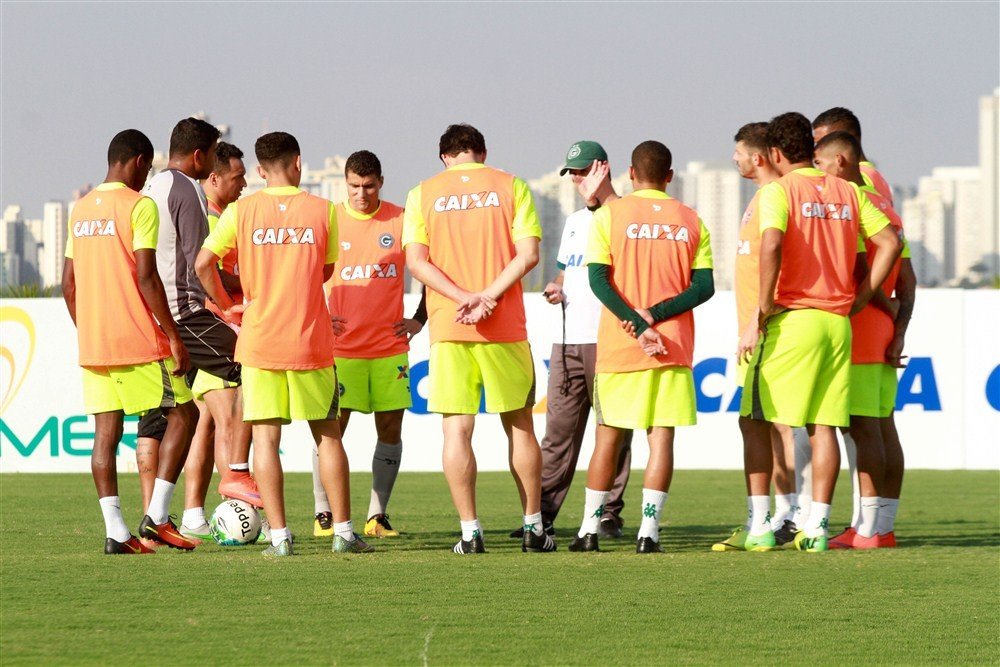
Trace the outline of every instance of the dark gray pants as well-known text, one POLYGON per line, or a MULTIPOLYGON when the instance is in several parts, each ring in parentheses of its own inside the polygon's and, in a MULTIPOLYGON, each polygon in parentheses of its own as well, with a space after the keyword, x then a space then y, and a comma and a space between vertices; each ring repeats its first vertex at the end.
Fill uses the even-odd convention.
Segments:
MULTIPOLYGON (((553 344, 549 372, 546 420, 546 432, 541 444, 543 462, 541 511, 545 521, 554 521, 563 503, 574 476, 588 419, 591 412, 594 387, 596 344, 579 344, 571 345, 553 344)), ((623 494, 630 475, 632 431, 627 431, 624 436, 619 453, 617 472, 605 510, 605 515, 614 519, 618 526, 622 525, 623 494)))

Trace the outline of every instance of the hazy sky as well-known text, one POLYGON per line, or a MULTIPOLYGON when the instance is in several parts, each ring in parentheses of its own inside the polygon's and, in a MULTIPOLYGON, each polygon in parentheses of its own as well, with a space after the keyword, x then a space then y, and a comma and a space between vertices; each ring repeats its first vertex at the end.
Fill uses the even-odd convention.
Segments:
POLYGON ((865 149, 894 183, 912 184, 934 166, 977 163, 978 97, 991 93, 1000 80, 1000 2, 981 3, 699 3, 695 4, 481 3, 288 4, 284 3, 14 3, 2 2, 2 174, 2 204, 21 203, 29 216, 39 216, 44 199, 66 199, 73 188, 104 178, 107 141, 119 130, 133 126, 147 133, 157 148, 165 151, 174 122, 200 109, 233 128, 233 142, 252 155, 253 140, 264 131, 283 129, 298 136, 305 161, 319 167, 323 157, 368 147, 381 157, 386 175, 385 197, 401 202, 408 187, 439 169, 437 141, 446 124, 465 120, 486 134, 490 163, 531 179, 558 166, 569 144, 580 138, 596 138, 608 148, 615 174, 625 169, 632 146, 651 137, 667 143, 680 167, 689 160, 728 160, 733 132, 743 123, 796 109, 810 117, 833 105, 849 106, 862 118, 865 149))

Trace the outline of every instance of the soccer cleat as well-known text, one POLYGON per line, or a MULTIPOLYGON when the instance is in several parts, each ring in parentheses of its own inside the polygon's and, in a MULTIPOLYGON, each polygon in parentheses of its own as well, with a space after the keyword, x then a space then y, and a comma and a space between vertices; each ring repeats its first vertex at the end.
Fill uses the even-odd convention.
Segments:
POLYGON ((331 512, 320 512, 315 514, 314 525, 314 529, 313 533, 315 537, 328 537, 333 535, 333 521, 331 512))
POLYGON ((744 543, 744 550, 756 552, 770 551, 776 548, 776 540, 773 532, 769 530, 760 535, 747 534, 744 543))
MULTIPOLYGON (((258 509, 257 511, 261 521, 261 530, 257 538, 256 543, 271 543, 271 531, 269 523, 263 511, 258 509)), ((294 544, 294 536, 290 539, 294 544)))
POLYGON ((460 555, 485 553, 485 549, 483 540, 481 536, 478 532, 475 532, 472 540, 468 540, 460 539, 453 548, 453 552, 460 555))
MULTIPOLYGON (((546 534, 555 537, 555 529, 553 523, 544 519, 543 520, 543 529, 546 534)), ((523 526, 510 532, 509 537, 515 539, 523 539, 524 533, 523 526)))
POLYGON ((587 552, 600 551, 599 546, 599 539, 597 533, 587 533, 582 537, 578 536, 574 538, 568 548, 569 551, 576 552, 587 552))
POLYGON ((852 527, 847 527, 843 532, 830 539, 828 544, 830 549, 850 549, 854 547, 854 539, 857 534, 855 529, 852 527))
POLYGON ((826 535, 822 535, 817 537, 807 537, 804 531, 798 531, 793 542, 796 550, 810 552, 823 552, 828 550, 828 539, 826 535))
POLYGON ((230 471, 223 475, 218 487, 218 493, 225 498, 230 498, 243 501, 257 508, 263 508, 263 503, 256 482, 248 471, 230 471))
POLYGON ((525 530, 522 539, 522 552, 530 552, 534 553, 549 552, 553 552, 557 550, 556 544, 550 535, 544 532, 540 535, 536 534, 533 530, 525 530))
POLYGON ((641 537, 637 539, 636 549, 636 553, 640 554, 659 553, 663 553, 663 550, 657 541, 650 537, 641 537))
POLYGON ((349 541, 343 538, 339 535, 335 535, 332 546, 332 551, 338 553, 370 553, 375 551, 375 548, 363 541, 357 533, 353 533, 353 539, 349 541))
POLYGON ((897 546, 896 541, 894 534, 894 530, 884 534, 878 534, 879 544, 878 546, 881 548, 894 548, 897 546))
POLYGON ((162 524, 154 524, 149 516, 145 515, 142 520, 139 527, 139 535, 170 547, 189 551, 194 549, 200 542, 191 539, 181 534, 172 520, 168 518, 166 522, 162 524))
POLYGON ((718 552, 729 551, 744 551, 748 533, 744 526, 740 526, 734 530, 730 537, 723 541, 712 545, 712 551, 718 552))
POLYGON ((364 535, 367 537, 376 537, 380 538, 391 537, 399 537, 399 532, 392 527, 386 514, 377 514, 367 520, 364 529, 364 535))
POLYGON ((294 554, 291 540, 286 539, 281 541, 276 545, 271 545, 261 552, 263 556, 270 558, 293 556, 294 554))
POLYGON ((148 547, 135 537, 130 535, 129 539, 124 542, 119 542, 109 537, 105 540, 104 553, 107 555, 116 555, 120 554, 127 555, 139 555, 155 553, 155 549, 148 547))
POLYGON ((184 536, 200 542, 212 539, 212 533, 211 528, 207 523, 203 522, 200 526, 189 527, 182 523, 178 531, 184 536))
POLYGON ((146 548, 150 550, 155 552, 162 544, 154 540, 148 538, 142 537, 137 537, 138 541, 146 548))
POLYGON ((623 533, 622 526, 612 517, 609 516, 602 518, 599 524, 598 534, 599 538, 614 539, 619 539, 623 537, 623 533))
POLYGON ((860 550, 875 549, 881 547, 879 537, 877 533, 867 538, 855 532, 852 542, 852 548, 860 550))
POLYGON ((793 542, 797 528, 796 524, 790 520, 785 520, 780 528, 773 533, 776 546, 780 547, 793 542))

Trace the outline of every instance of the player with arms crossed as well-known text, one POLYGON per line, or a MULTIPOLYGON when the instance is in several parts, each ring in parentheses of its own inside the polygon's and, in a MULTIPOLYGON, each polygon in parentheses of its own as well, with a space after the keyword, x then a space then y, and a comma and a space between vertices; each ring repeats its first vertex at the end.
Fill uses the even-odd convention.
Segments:
MULTIPOLYGON (((887 199, 863 179, 859 166, 860 146, 854 136, 846 132, 838 131, 825 135, 816 145, 815 165, 825 172, 857 184, 867 198, 889 217, 893 230, 904 243, 903 252, 880 289, 865 308, 852 316, 852 362, 851 369, 850 434, 857 448, 856 460, 860 491, 860 510, 855 523, 829 542, 829 547, 866 549, 895 545, 894 522, 902 478, 903 456, 892 420, 898 381, 896 369, 902 367, 902 348, 915 297, 915 278, 901 220, 887 199), (895 290, 898 299, 894 305, 890 300, 895 290)), ((860 281, 870 268, 868 264, 859 262, 856 269, 860 281)), ((870 241, 866 243, 866 255, 873 251, 870 241)))
POLYGON ((886 216, 861 194, 857 186, 812 168, 813 142, 810 123, 803 115, 792 112, 772 118, 766 133, 770 162, 783 177, 765 186, 760 192, 760 269, 758 341, 748 340, 740 349, 752 348, 740 412, 745 442, 745 467, 752 510, 750 535, 758 535, 761 546, 773 543, 767 501, 772 473, 771 425, 806 426, 812 447, 813 475, 813 500, 806 524, 796 533, 795 548, 810 552, 827 551, 829 513, 840 462, 835 429, 849 425, 850 353, 850 311, 864 307, 884 280, 902 247, 886 216), (861 234, 876 246, 871 271, 855 293, 853 273, 861 234))
MULTIPOLYGON (((379 198, 384 181, 381 164, 376 155, 368 151, 357 151, 347 159, 344 169, 349 200, 337 205, 338 232, 340 246, 338 268, 327 283, 329 308, 334 321, 336 369, 340 388, 340 431, 344 435, 352 412, 374 413, 377 436, 372 462, 372 489, 364 536, 393 537, 399 534, 390 524, 386 510, 401 462, 401 428, 405 409, 412 406, 409 378, 409 339, 420 331, 426 322, 426 311, 423 299, 413 318, 403 318, 404 273, 405 261, 401 243, 403 208, 379 198)), ((319 473, 318 454, 314 451, 313 480, 315 507, 314 536, 332 535, 332 513, 319 473)))
POLYGON ((302 170, 298 141, 289 133, 275 132, 260 136, 255 145, 259 174, 268 183, 265 189, 229 205, 198 256, 195 269, 208 294, 228 320, 243 318, 235 356, 243 366, 244 420, 252 424, 255 471, 271 530, 272 545, 263 552, 267 556, 293 556, 290 532, 285 521, 283 477, 279 452, 282 425, 294 420, 306 420, 319 444, 320 470, 327 493, 333 502, 335 552, 362 552, 372 550, 353 531, 350 516, 349 469, 337 422, 338 396, 333 353, 334 335, 322 285, 332 275, 337 255, 337 225, 335 205, 300 189, 302 170), (234 303, 223 286, 216 264, 234 248, 239 252, 241 282, 248 305, 234 303))
POLYGON ((696 397, 691 367, 694 343, 693 309, 714 295, 710 233, 695 212, 664 192, 673 175, 671 152, 663 143, 649 140, 634 148, 629 173, 635 192, 601 207, 595 215, 586 257, 592 290, 603 305, 598 334, 594 403, 597 420, 595 448, 588 471, 583 522, 570 551, 599 551, 597 530, 608 498, 618 459, 618 450, 625 430, 646 429, 650 452, 644 478, 641 522, 637 537, 636 553, 660 553, 659 524, 673 474, 674 427, 696 424, 696 397))
POLYGON ((108 172, 104 182, 76 203, 70 217, 62 291, 70 315, 77 327, 86 412, 95 416, 92 470, 106 527, 105 554, 142 554, 154 552, 131 534, 122 515, 116 474, 116 452, 123 433, 124 414, 139 414, 157 407, 162 410, 165 426, 151 499, 139 528, 139 536, 183 550, 193 550, 197 543, 180 534, 169 515, 169 504, 190 444, 197 413, 191 402, 192 396, 183 379, 189 363, 187 351, 172 320, 163 287, 156 270, 156 249, 159 220, 154 202, 138 193, 146 181, 153 155, 153 145, 144 134, 131 128, 115 135, 108 148, 108 172))
POLYGON ((453 549, 458 555, 485 552, 476 506, 476 462, 471 439, 484 390, 487 412, 498 413, 508 438, 510 466, 522 501, 524 527, 522 551, 547 552, 557 549, 553 539, 543 531, 541 512, 541 456, 533 425, 534 369, 527 337, 521 278, 538 263, 541 228, 528 185, 518 177, 484 165, 487 153, 484 137, 472 125, 450 125, 439 140, 439 156, 447 169, 410 190, 405 207, 403 241, 410 273, 426 286, 431 344, 429 367, 430 389, 429 410, 443 415, 444 446, 443 467, 461 523, 462 536, 453 549))

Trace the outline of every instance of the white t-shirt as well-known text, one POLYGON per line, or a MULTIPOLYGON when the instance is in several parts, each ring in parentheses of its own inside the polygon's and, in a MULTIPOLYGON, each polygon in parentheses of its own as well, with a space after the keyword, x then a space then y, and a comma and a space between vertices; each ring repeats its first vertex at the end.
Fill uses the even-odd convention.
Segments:
POLYGON ((566 302, 566 344, 596 344, 601 310, 603 306, 593 293, 589 284, 588 268, 583 262, 594 214, 585 208, 571 214, 566 220, 556 260, 565 267, 563 290, 566 302))

